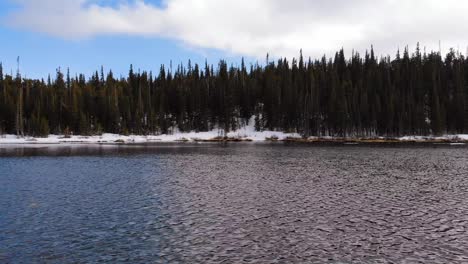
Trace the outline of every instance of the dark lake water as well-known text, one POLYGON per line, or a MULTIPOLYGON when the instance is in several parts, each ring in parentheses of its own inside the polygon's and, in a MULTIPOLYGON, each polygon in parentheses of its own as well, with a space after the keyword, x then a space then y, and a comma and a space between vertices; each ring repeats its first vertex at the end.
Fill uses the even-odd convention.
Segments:
POLYGON ((404 146, 396 147, 285 145, 281 144, 181 145, 146 146, 57 147, 25 149, 0 149, 0 263, 322 263, 468 263, 468 148, 451 146, 404 146))

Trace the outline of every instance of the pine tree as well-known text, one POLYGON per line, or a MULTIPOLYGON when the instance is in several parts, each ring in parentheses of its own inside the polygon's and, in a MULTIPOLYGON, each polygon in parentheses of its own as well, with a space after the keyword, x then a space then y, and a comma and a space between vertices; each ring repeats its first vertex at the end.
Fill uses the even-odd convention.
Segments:
POLYGON ((18 61, 18 65, 17 74, 15 80, 15 85, 17 90, 16 107, 16 122, 15 120, 16 126, 16 135, 19 136, 24 136, 24 126, 23 105, 23 84, 19 69, 19 58, 18 56, 17 63, 18 61))
POLYGON ((4 82, 3 69, 3 65, 0 61, 0 135, 4 134, 6 132, 5 129, 5 116, 4 116, 6 111, 4 101, 5 101, 4 82))

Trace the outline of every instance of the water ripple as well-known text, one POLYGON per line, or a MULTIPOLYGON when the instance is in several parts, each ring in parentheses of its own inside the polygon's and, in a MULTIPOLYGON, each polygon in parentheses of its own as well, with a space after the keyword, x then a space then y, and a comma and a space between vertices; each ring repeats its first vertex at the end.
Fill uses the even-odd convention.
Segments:
POLYGON ((94 156, 14 157, 0 158, 0 263, 23 263, 226 263, 468 263, 468 157, 466 148, 379 148, 350 146, 342 147, 323 147, 266 145, 170 147, 116 151, 94 156))

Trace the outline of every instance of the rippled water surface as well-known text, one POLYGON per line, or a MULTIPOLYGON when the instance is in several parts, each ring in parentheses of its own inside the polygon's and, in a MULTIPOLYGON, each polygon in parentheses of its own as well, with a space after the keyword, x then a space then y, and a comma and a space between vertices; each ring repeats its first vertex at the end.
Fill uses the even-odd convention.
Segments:
POLYGON ((97 262, 126 263, 468 263, 468 148, 443 146, 437 147, 391 147, 237 144, 233 145, 175 145, 119 147, 71 147, 20 149, 11 148, 0 150, 0 263, 93 263, 97 262))

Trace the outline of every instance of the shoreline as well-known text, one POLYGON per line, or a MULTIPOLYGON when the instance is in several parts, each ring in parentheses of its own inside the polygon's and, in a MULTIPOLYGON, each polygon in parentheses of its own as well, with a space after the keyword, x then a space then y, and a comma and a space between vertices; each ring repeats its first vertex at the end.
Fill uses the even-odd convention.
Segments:
POLYGON ((50 135, 47 137, 35 137, 29 136, 19 137, 15 135, 4 134, 0 135, 0 148, 7 146, 24 145, 77 145, 81 144, 86 145, 125 145, 167 143, 218 143, 241 142, 272 142, 295 143, 320 144, 348 144, 346 145, 366 144, 460 144, 458 145, 468 144, 468 134, 449 134, 441 136, 417 136, 417 135, 398 137, 373 136, 363 137, 358 136, 340 137, 325 136, 319 137, 310 137, 306 138, 297 133, 291 133, 279 131, 256 131, 255 126, 254 117, 248 123, 234 131, 226 133, 221 129, 217 128, 210 131, 199 132, 195 131, 189 132, 181 132, 176 128, 171 129, 171 134, 149 135, 124 135, 105 133, 98 135, 89 136, 77 135, 50 135))
POLYGON ((176 133, 172 135, 132 135, 128 136, 113 134, 105 134, 98 136, 72 136, 50 135, 46 138, 34 137, 18 137, 14 135, 0 135, 0 148, 9 146, 40 145, 127 145, 169 143, 220 143, 253 142, 257 143, 268 142, 298 143, 317 144, 342 144, 346 145, 369 144, 442 144, 463 145, 468 144, 468 135, 449 135, 437 137, 433 136, 421 136, 391 137, 314 137, 304 138, 294 133, 288 133, 272 131, 264 131, 260 132, 249 130, 230 132, 224 137, 219 135, 218 131, 204 132, 180 133, 176 133))

